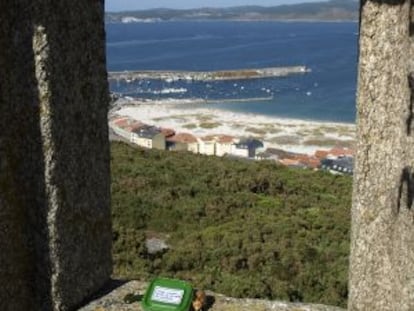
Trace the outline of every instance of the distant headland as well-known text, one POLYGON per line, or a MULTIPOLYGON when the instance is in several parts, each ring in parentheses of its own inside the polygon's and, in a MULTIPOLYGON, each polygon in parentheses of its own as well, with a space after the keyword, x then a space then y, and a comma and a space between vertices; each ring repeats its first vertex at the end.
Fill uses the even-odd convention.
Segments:
POLYGON ((105 18, 107 23, 140 23, 171 21, 358 21, 359 12, 359 2, 354 0, 333 0, 329 1, 283 5, 269 7, 255 6, 244 6, 225 8, 206 8, 182 10, 161 8, 137 11, 117 12, 107 12, 105 18))

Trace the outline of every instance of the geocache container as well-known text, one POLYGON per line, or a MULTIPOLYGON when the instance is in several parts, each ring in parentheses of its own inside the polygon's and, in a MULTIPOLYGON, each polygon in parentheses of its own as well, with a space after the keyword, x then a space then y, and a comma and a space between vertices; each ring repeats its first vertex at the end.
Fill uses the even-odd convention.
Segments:
POLYGON ((163 278, 155 278, 150 284, 142 300, 142 306, 145 311, 189 311, 192 302, 193 292, 192 286, 189 283, 179 280, 163 278))

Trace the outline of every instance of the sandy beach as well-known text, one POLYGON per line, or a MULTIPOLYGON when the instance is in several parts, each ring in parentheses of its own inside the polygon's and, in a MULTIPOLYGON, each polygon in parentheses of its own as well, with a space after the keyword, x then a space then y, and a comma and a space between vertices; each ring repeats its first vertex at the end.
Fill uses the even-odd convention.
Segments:
POLYGON ((195 99, 193 108, 189 109, 188 104, 192 104, 192 100, 177 100, 147 101, 131 100, 117 105, 111 114, 125 115, 148 124, 166 128, 171 128, 178 132, 185 132, 200 137, 212 134, 225 134, 237 137, 254 137, 263 141, 266 148, 271 147, 278 148, 293 152, 310 154, 319 149, 328 149, 335 146, 346 147, 353 147, 355 136, 355 125, 344 123, 318 122, 292 119, 279 118, 253 114, 234 112, 217 109, 213 106, 202 105, 195 99), (182 107, 185 102, 187 108, 182 107))

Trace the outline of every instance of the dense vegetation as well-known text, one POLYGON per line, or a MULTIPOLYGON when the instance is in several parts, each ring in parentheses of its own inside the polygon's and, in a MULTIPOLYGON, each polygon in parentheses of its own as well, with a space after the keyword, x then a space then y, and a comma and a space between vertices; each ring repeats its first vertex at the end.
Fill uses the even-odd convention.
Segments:
POLYGON ((236 297, 256 297, 313 302, 345 306, 347 297, 347 276, 349 244, 351 178, 306 170, 295 170, 277 166, 273 163, 235 160, 181 153, 136 149, 116 142, 112 146, 112 187, 114 239, 114 264, 115 274, 121 277, 146 279, 154 275, 170 276, 190 280, 193 285, 236 297), (170 250, 154 255, 148 254, 144 239, 152 237, 166 238, 170 250))

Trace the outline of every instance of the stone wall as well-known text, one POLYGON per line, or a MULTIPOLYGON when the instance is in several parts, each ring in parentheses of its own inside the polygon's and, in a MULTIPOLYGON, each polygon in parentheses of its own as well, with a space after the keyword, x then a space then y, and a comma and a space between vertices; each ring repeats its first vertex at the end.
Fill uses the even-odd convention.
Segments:
POLYGON ((358 93, 358 141, 353 195, 349 310, 392 310, 405 311, 414 310, 414 212, 413 208, 414 184, 413 96, 410 88, 413 70, 411 63, 414 57, 412 52, 411 1, 389 0, 381 1, 371 0, 361 2, 360 55, 358 93))
MULTIPOLYGON (((206 304, 202 310, 207 311, 345 311, 344 309, 336 307, 317 304, 287 302, 256 299, 240 299, 228 297, 208 291, 206 293, 206 304)), ((88 304, 79 309, 79 311, 144 311, 142 304, 143 297, 149 285, 148 283, 137 281, 131 281, 120 285, 113 290, 108 292, 107 294, 92 301, 88 304), (129 297, 129 299, 124 298, 129 297)), ((115 281, 114 283, 119 283, 115 281)))
POLYGON ((111 273, 111 244, 109 152, 107 121, 108 91, 106 73, 103 1, 63 0, 59 1, 43 0, 9 0, 0 2, 0 282, 0 310, 71 310, 99 288, 108 280, 111 273))

